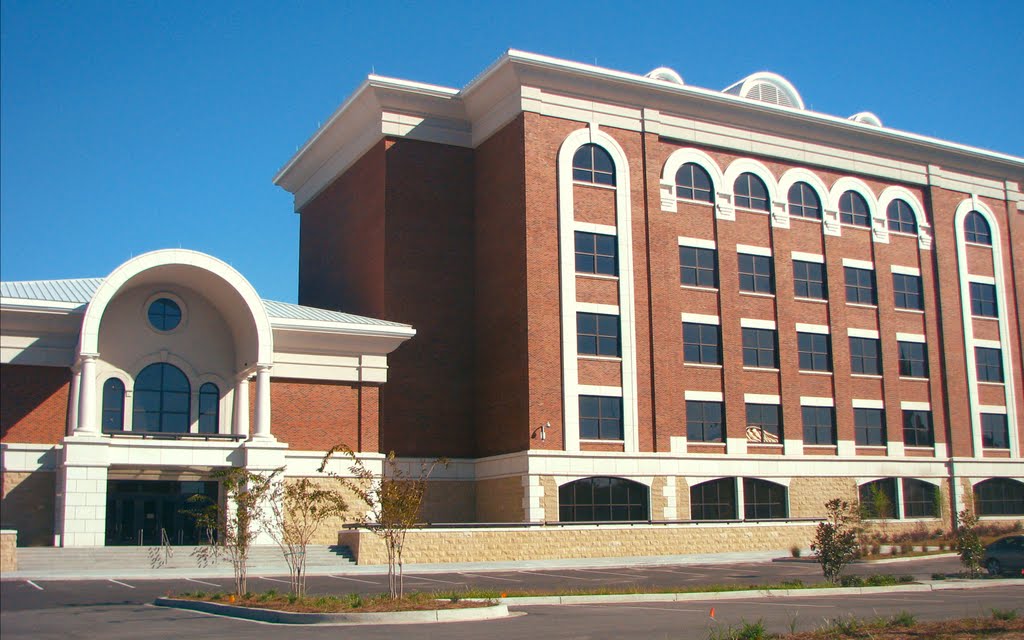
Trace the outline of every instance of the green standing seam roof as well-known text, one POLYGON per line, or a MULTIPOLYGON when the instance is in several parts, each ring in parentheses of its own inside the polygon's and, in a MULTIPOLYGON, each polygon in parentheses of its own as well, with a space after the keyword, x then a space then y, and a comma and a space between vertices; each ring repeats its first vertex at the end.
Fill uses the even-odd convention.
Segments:
MULTIPOLYGON (((76 279, 0 282, 0 297, 21 300, 87 305, 99 287, 104 282, 104 278, 81 278, 76 279)), ((328 310, 272 300, 261 300, 268 316, 272 319, 340 323, 374 326, 397 327, 406 327, 410 325, 335 311, 328 310)))

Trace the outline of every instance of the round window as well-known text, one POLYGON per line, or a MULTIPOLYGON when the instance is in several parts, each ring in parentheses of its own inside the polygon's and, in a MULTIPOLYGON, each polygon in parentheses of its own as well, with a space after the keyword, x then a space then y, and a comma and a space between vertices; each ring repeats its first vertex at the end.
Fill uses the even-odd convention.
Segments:
POLYGON ((160 331, 170 331, 176 328, 180 324, 182 316, 180 307, 176 302, 168 298, 159 298, 150 304, 148 311, 148 319, 151 325, 156 329, 160 331))

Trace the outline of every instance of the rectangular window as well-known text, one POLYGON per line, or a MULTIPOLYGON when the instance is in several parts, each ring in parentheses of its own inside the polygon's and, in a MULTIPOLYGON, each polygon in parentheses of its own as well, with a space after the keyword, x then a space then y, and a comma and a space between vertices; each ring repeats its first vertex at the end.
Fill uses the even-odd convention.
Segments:
POLYGON ((721 351, 720 328, 716 325, 693 323, 683 323, 684 362, 699 364, 721 364, 721 351))
POLYGON ((829 342, 829 336, 825 334, 798 332, 798 343, 799 369, 806 371, 832 371, 832 365, 829 342))
POLYGON ((927 346, 925 343, 898 341, 899 367, 900 375, 904 377, 927 378, 929 374, 927 351, 927 346))
POLYGON ((782 442, 781 416, 779 405, 769 404, 760 404, 746 403, 746 410, 747 421, 746 432, 747 442, 775 444, 782 442))
POLYGON ((622 416, 622 399, 618 397, 592 396, 580 395, 579 400, 580 438, 588 439, 623 440, 622 416))
POLYGON ((735 478, 722 478, 691 486, 690 491, 691 519, 696 520, 726 520, 735 519, 737 511, 735 482, 735 478))
POLYGON ((794 295, 797 297, 823 300, 827 300, 827 287, 825 265, 820 263, 793 260, 794 276, 794 295))
POLYGON ((575 256, 576 272, 613 276, 617 275, 617 238, 612 235, 575 231, 575 256))
POLYGON ((776 331, 771 329, 749 328, 742 328, 743 348, 743 358, 744 366, 764 368, 778 368, 776 331))
POLYGON ((851 369, 854 374, 881 375, 882 371, 880 349, 880 340, 872 338, 854 337, 849 337, 851 357, 851 369))
POLYGON ((772 257, 740 253, 738 257, 739 275, 739 291, 767 294, 774 294, 772 257))
POLYGON ((904 478, 902 482, 903 516, 907 518, 927 518, 938 517, 937 500, 939 496, 937 487, 925 482, 910 478, 904 478))
POLYGON ((850 303, 873 305, 877 304, 875 277, 875 270, 844 266, 845 280, 846 300, 850 303))
POLYGON ((1004 377, 1001 354, 1001 350, 997 348, 975 347, 975 357, 977 373, 977 378, 979 382, 992 382, 999 383, 1004 382, 1004 377))
POLYGON ((679 246, 680 268, 680 281, 682 285, 711 288, 717 288, 718 282, 716 249, 712 249, 686 246, 679 246))
POLYGON ((903 410, 903 435, 905 446, 930 447, 934 445, 934 436, 932 418, 932 413, 928 410, 903 410))
POLYGON ((869 408, 854 408, 855 444, 862 446, 882 446, 886 444, 885 425, 885 417, 883 409, 869 408))
POLYGON ((834 408, 821 406, 802 406, 802 417, 805 445, 836 445, 834 408))
POLYGON ((1008 448, 1008 422, 1006 414, 991 414, 985 413, 980 415, 983 447, 987 448, 993 448, 1004 449, 1008 448))
POLYGON ((922 291, 921 276, 893 273, 894 300, 895 307, 899 309, 920 310, 924 310, 922 291))
POLYGON ((972 282, 970 284, 970 296, 972 315, 975 316, 995 318, 998 317, 998 310, 995 292, 995 286, 991 284, 972 282))
POLYGON ((723 403, 714 401, 686 401, 687 421, 687 439, 695 442, 723 442, 724 424, 723 403))
POLYGON ((619 317, 615 315, 577 312, 577 349, 579 355, 593 355, 615 357, 620 356, 620 326, 619 317))

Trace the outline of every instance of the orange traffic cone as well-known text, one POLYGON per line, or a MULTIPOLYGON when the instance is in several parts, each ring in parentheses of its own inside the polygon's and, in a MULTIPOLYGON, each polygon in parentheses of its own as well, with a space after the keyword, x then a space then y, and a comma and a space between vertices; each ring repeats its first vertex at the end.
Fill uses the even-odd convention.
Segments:
POLYGON ((713 606, 710 611, 710 618, 714 619, 715 617, 715 609, 713 606))

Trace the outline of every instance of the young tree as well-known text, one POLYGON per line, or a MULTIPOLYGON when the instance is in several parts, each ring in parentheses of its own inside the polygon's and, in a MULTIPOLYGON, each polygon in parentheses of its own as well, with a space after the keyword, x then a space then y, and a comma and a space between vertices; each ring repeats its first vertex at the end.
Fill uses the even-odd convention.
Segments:
POLYGON ((857 556, 858 544, 855 530, 857 507, 844 500, 836 498, 825 503, 826 521, 818 524, 811 548, 823 570, 824 577, 830 582, 836 583, 844 567, 857 556))
POLYGON ((984 547, 977 531, 978 517, 966 508, 958 513, 958 523, 956 531, 956 537, 955 548, 960 557, 961 562, 968 570, 972 578, 977 577, 984 554, 984 547))
POLYGON ((260 531, 265 506, 282 469, 261 473, 237 467, 215 471, 211 476, 221 482, 226 503, 224 507, 204 496, 197 495, 190 499, 195 508, 185 511, 196 519, 197 526, 206 531, 210 544, 196 548, 195 554, 201 567, 214 563, 221 554, 226 555, 233 566, 236 594, 243 597, 247 590, 247 567, 251 543, 260 531))
POLYGON ((404 594, 403 565, 403 553, 407 531, 417 523, 429 476, 437 464, 447 465, 447 459, 439 458, 429 463, 423 462, 418 476, 414 477, 402 471, 395 463, 395 455, 393 451, 388 454, 385 461, 385 470, 379 476, 367 468, 352 450, 346 444, 338 444, 326 453, 319 470, 323 473, 334 455, 338 452, 349 459, 351 477, 343 477, 331 471, 326 472, 347 487, 369 508, 360 517, 360 523, 385 543, 388 560, 389 591, 391 598, 401 598, 404 594))
POLYGON ((302 478, 294 481, 278 483, 270 496, 271 518, 266 529, 281 549, 289 569, 292 592, 298 596, 305 596, 306 574, 306 551, 311 540, 324 522, 342 515, 348 510, 341 490, 323 487, 310 478, 302 478))

